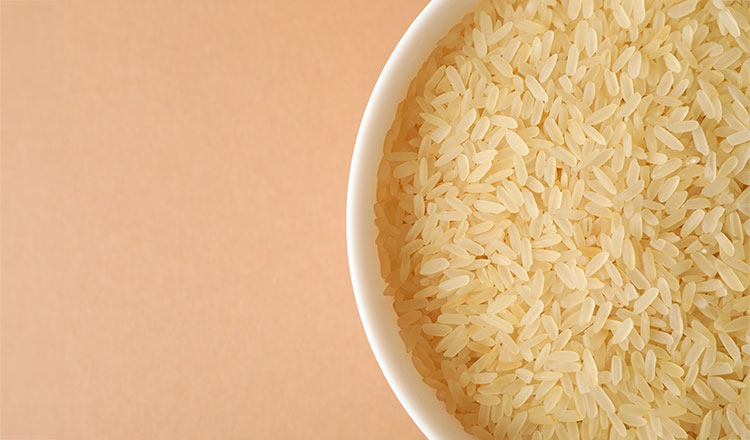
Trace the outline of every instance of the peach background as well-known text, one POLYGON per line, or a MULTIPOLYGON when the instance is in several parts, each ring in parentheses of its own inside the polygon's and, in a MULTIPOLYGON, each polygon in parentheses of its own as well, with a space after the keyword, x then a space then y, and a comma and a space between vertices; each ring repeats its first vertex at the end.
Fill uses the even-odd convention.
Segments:
POLYGON ((346 180, 355 135, 368 95, 390 51, 427 0, 149 1, 2 0, 1 7, 2 213, 1 389, 0 434, 2 438, 60 439, 233 438, 284 439, 416 439, 422 436, 393 396, 371 354, 357 315, 347 271, 344 230, 346 180))

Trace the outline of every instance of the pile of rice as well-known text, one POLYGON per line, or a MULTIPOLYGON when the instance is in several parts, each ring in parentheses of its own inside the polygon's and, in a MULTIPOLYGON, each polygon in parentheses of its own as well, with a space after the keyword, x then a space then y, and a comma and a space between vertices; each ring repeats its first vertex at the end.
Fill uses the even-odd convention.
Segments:
POLYGON ((386 139, 375 206, 382 274, 396 310, 403 340, 417 370, 468 432, 481 439, 563 439, 750 438, 750 314, 750 246, 750 114, 750 2, 721 0, 485 0, 441 41, 412 84, 386 139))

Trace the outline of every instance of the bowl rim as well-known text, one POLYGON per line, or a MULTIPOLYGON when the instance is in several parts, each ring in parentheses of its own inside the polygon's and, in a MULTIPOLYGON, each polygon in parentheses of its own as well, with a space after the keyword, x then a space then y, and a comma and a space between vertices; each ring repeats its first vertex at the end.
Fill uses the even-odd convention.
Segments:
POLYGON ((347 189, 346 210, 346 239, 349 268, 356 304, 367 339, 383 375, 399 401, 420 430, 430 439, 472 439, 456 419, 445 410, 444 404, 436 398, 435 391, 424 383, 414 367, 397 331, 395 311, 392 322, 384 323, 373 310, 378 302, 384 302, 383 288, 385 284, 381 277, 375 242, 376 233, 374 211, 377 171, 383 152, 382 148, 386 133, 393 123, 397 106, 403 100, 409 85, 439 40, 476 4, 478 0, 431 0, 406 30, 389 57, 371 93, 358 130, 351 162, 347 189), (401 345, 394 344, 394 335, 401 345), (408 360, 408 367, 404 367, 404 359, 408 360))

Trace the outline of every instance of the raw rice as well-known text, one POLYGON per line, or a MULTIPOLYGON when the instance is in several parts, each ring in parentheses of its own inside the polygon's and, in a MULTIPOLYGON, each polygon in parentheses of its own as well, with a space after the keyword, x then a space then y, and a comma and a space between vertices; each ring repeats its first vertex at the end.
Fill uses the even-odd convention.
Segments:
POLYGON ((695 1, 595 0, 545 1, 483 0, 438 45, 412 83, 387 136, 378 175, 376 221, 381 268, 405 345, 424 381, 472 436, 488 439, 613 438, 745 438, 750 436, 750 295, 750 169, 750 8, 728 0, 695 1))

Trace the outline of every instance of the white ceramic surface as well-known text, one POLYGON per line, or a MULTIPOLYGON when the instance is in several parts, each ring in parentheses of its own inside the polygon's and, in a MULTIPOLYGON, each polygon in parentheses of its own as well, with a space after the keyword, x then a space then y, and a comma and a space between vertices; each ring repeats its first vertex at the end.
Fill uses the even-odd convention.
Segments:
POLYGON ((347 197, 346 228, 349 266, 356 302, 367 337, 376 358, 389 384, 405 409, 425 435, 432 440, 459 440, 472 438, 462 428, 457 420, 446 412, 443 403, 438 401, 433 390, 423 383, 411 360, 399 335, 391 299, 383 295, 384 282, 380 276, 373 208, 376 191, 376 172, 382 156, 384 138, 394 119, 397 106, 404 98, 409 84, 438 41, 473 7, 477 0, 432 0, 409 27, 389 58, 375 86, 365 110, 356 141, 350 172, 347 197))

